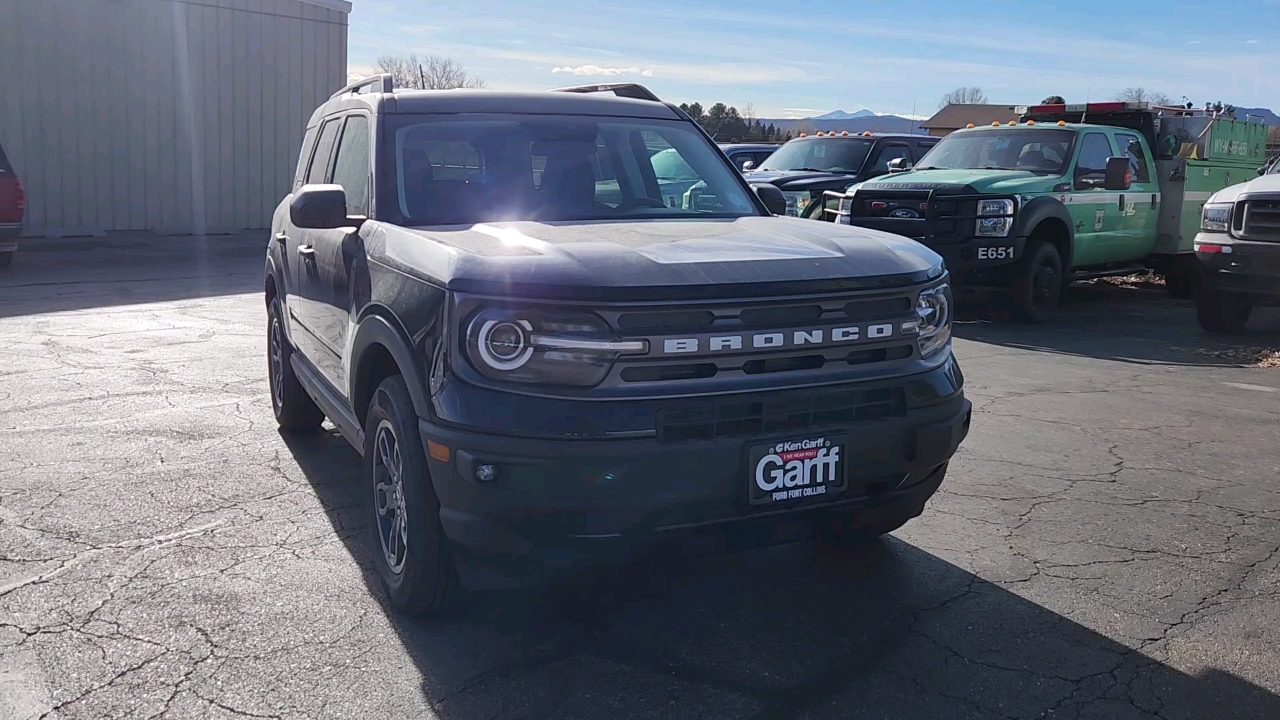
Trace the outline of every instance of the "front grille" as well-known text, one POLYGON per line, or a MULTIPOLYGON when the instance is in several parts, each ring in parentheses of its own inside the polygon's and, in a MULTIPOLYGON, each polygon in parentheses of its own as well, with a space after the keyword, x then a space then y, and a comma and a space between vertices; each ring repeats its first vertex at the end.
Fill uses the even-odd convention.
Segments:
POLYGON ((1241 211, 1236 213, 1241 219, 1238 230, 1241 237, 1254 240, 1269 241, 1280 241, 1280 198, 1255 198, 1242 201, 1243 208, 1236 208, 1241 211))
POLYGON ((960 238, 962 226, 966 228, 970 225, 962 222, 977 211, 974 201, 944 196, 940 197, 929 191, 877 190, 858 190, 851 211, 851 222, 858 225, 860 220, 870 221, 874 227, 911 237, 945 242, 960 238))
POLYGON ((785 394, 762 398, 726 398, 716 402, 663 408, 658 414, 658 436, 664 442, 671 442, 752 436, 761 433, 800 430, 869 421, 903 414, 906 410, 903 394, 899 388, 878 388, 813 394, 785 394))

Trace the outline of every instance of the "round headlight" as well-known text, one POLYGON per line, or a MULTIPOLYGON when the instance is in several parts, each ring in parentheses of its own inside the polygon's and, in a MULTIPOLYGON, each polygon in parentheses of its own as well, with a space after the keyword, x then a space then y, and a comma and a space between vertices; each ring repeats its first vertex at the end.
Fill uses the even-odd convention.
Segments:
POLYGON ((477 338, 477 343, 479 354, 484 363, 495 370, 508 371, 517 369, 526 364, 533 355, 534 349, 528 336, 533 326, 526 320, 487 320, 482 323, 477 338))

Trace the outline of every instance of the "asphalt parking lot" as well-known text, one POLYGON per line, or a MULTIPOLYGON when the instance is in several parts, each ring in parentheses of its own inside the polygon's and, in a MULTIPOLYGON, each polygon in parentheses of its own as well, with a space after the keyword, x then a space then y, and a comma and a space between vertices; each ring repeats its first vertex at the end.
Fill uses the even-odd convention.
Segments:
POLYGON ((1260 314, 1249 336, 1231 344, 1206 339, 1195 326, 1192 308, 1151 291, 1096 287, 1074 290, 1069 312, 1049 326, 1026 328, 967 314, 956 344, 976 411, 972 432, 926 514, 865 555, 819 555, 808 542, 724 555, 665 548, 616 571, 575 578, 544 593, 482 593, 443 622, 392 615, 368 564, 356 453, 334 434, 285 439, 275 431, 267 391, 261 273, 264 237, 197 239, 118 237, 28 244, 0 279, 0 718, 1093 718, 1280 718, 1280 367, 1254 367, 1258 348, 1280 348, 1280 310, 1260 314))

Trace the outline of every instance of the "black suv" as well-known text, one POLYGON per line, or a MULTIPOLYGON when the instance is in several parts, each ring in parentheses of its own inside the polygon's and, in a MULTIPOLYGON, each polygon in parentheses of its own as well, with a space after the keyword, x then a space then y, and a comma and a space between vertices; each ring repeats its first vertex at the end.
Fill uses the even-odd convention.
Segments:
POLYGON ((293 190, 275 212, 266 265, 270 388, 277 421, 287 431, 315 430, 326 416, 362 454, 376 561, 395 607, 412 613, 437 609, 455 585, 508 586, 579 560, 606 558, 661 536, 712 529, 753 528, 791 518, 813 523, 824 542, 857 542, 893 530, 920 513, 968 429, 970 409, 950 346, 951 299, 940 257, 913 241, 874 231, 772 216, 781 207, 776 187, 751 188, 694 121, 637 85, 599 86, 538 93, 392 91, 390 76, 379 76, 342 89, 314 113, 307 127, 293 190), (694 207, 668 199, 649 158, 675 150, 705 185, 694 207))
POLYGON ((854 184, 890 173, 890 164, 897 161, 894 167, 910 167, 938 142, 938 138, 912 134, 834 133, 822 132, 812 136, 807 135, 791 140, 776 150, 758 167, 745 174, 749 183, 770 183, 783 190, 787 205, 786 215, 810 218, 817 217, 825 191, 842 192, 854 184))

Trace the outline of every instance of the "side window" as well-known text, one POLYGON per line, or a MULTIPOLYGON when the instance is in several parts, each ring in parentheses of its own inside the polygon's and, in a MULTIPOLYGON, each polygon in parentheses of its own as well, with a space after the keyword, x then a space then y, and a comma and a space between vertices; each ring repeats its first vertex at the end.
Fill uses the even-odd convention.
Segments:
POLYGON ((304 183, 309 161, 313 152, 317 133, 317 128, 313 127, 306 130, 300 152, 293 185, 295 191, 299 189, 304 183))
POLYGON ((889 168, 889 163, 898 158, 910 160, 910 151, 908 146, 904 144, 895 144, 893 145, 887 145, 881 148, 869 170, 874 173, 887 173, 889 168))
POLYGON ((1131 170, 1134 177, 1134 182, 1141 183, 1146 183, 1150 182, 1149 168, 1143 147, 1137 135, 1123 134, 1117 134, 1116 139, 1119 146, 1130 161, 1131 170))
POLYGON ((326 182, 332 152, 341 124, 341 119, 333 119, 325 123, 322 128, 317 142, 316 149, 312 157, 306 180, 306 184, 314 184, 326 182))
POLYGON ((1102 133, 1089 133, 1083 139, 1077 162, 1076 176, 1085 175, 1105 175, 1107 160, 1113 153, 1110 142, 1106 135, 1102 133))
POLYGON ((764 152, 759 152, 754 155, 753 159, 756 167, 759 168, 772 153, 773 152, 766 151, 764 152))
POLYGON ((916 162, 923 158, 933 147, 936 143, 936 140, 931 142, 917 142, 916 158, 916 162))
POLYGON ((701 179, 677 149, 673 147, 661 136, 656 133, 646 131, 642 133, 645 145, 650 151, 657 150, 650 155, 649 162, 657 180, 662 202, 669 207, 678 208, 682 207, 685 192, 701 179))
POLYGON ((352 216, 367 216, 368 210, 370 162, 368 120, 364 115, 354 115, 347 118, 338 151, 333 174, 333 182, 343 187, 347 197, 347 213, 352 216))

